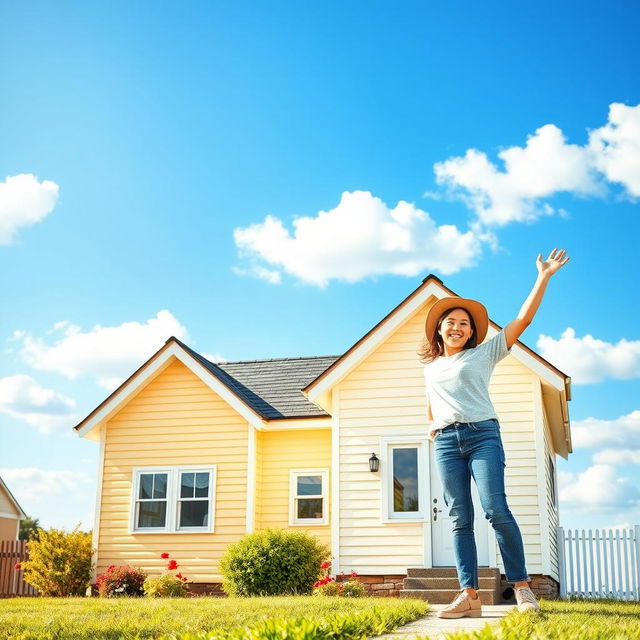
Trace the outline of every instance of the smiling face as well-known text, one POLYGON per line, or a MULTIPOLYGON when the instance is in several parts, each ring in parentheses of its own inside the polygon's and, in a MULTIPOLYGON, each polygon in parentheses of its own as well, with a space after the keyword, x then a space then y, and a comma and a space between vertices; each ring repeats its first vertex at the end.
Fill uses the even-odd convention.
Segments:
POLYGON ((442 319, 439 328, 437 330, 442 339, 446 356, 461 351, 473 334, 473 330, 471 320, 467 311, 458 307, 447 312, 442 319))

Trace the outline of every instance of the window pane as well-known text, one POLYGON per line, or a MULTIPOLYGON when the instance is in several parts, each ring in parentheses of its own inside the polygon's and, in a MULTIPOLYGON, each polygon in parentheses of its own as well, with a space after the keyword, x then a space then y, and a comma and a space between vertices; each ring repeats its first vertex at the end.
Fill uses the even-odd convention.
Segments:
POLYGON ((298 476, 297 481, 297 495, 322 495, 322 480, 321 476, 298 476))
POLYGON ((208 513, 209 505, 208 501, 184 501, 180 503, 180 527, 203 527, 208 525, 208 513))
POLYGON ((154 484, 153 499, 162 499, 166 498, 167 488, 167 473, 160 473, 155 475, 154 484))
POLYGON ((195 484, 195 497, 208 497, 209 493, 209 473, 196 473, 195 484))
POLYGON ((153 474, 140 474, 140 480, 139 499, 152 499, 153 481, 153 474))
POLYGON ((297 518, 323 518, 322 509, 322 499, 312 499, 306 498, 297 500, 297 518))
POLYGON ((194 473, 181 473, 181 489, 180 498, 190 498, 194 497, 194 473))
POLYGON ((155 527, 164 527, 166 519, 166 502, 162 501, 151 501, 147 502, 138 502, 138 528, 155 527))
POLYGON ((417 454, 417 448, 393 448, 393 494, 394 512, 416 512, 419 510, 418 487, 417 454))

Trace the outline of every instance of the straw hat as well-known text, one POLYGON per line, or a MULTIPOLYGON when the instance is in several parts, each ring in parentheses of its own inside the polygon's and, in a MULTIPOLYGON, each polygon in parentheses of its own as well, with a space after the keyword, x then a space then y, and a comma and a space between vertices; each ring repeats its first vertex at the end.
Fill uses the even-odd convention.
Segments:
POLYGON ((475 333, 477 340, 477 344, 481 344, 486 336, 488 327, 488 313, 485 307, 479 302, 474 300, 461 298, 456 296, 452 296, 439 299, 430 309, 427 315, 425 326, 426 337, 429 341, 433 334, 439 318, 446 310, 454 308, 461 308, 467 311, 472 318, 475 325, 475 333))

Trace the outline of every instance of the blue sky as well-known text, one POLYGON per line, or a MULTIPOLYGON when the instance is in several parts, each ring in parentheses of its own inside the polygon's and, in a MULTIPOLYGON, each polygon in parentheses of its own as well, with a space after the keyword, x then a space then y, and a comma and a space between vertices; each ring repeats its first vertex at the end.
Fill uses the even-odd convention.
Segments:
POLYGON ((572 375, 575 454, 560 464, 561 518, 566 526, 607 526, 640 523, 640 348, 637 251, 640 175, 639 9, 636 3, 520 3, 328 2, 305 7, 293 2, 17 3, 0 4, 1 105, 0 109, 0 280, 4 294, 0 324, 0 473, 28 513, 47 525, 92 524, 97 446, 70 433, 75 418, 84 416, 172 332, 201 352, 229 360, 343 353, 432 272, 457 293, 486 302, 493 320, 505 325, 517 312, 535 278, 535 255, 566 246, 572 261, 552 281, 541 310, 522 340, 572 375))

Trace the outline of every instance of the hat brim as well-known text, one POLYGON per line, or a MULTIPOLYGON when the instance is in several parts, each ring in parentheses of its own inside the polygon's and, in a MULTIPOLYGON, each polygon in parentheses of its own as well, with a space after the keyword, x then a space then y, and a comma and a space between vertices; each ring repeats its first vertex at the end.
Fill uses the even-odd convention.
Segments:
POLYGON ((478 345, 485 339, 488 328, 488 313, 485 307, 479 302, 475 300, 461 298, 456 296, 451 296, 440 299, 432 305, 427 315, 425 326, 426 339, 430 341, 434 333, 438 321, 441 315, 449 309, 461 308, 468 312, 472 318, 475 325, 475 332, 478 345))

